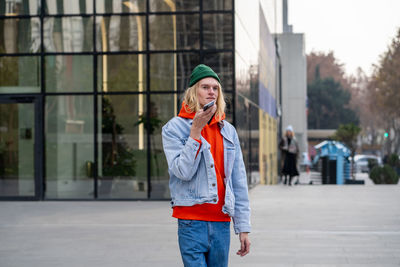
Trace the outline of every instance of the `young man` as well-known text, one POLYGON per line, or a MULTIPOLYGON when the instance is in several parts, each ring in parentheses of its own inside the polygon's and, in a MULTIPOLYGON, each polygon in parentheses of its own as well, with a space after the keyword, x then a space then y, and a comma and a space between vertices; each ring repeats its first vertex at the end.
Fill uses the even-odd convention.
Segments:
POLYGON ((181 110, 178 116, 170 120, 162 129, 162 135, 163 145, 169 168, 171 198, 172 196, 173 217, 178 218, 178 233, 179 245, 184 266, 228 266, 230 235, 230 220, 233 219, 235 233, 239 234, 240 246, 237 255, 244 256, 250 252, 250 243, 248 235, 250 231, 250 212, 246 174, 239 141, 235 128, 225 120, 225 103, 219 77, 210 67, 200 64, 192 71, 188 88, 185 93, 181 110), (206 110, 202 107, 215 100, 215 104, 206 110))

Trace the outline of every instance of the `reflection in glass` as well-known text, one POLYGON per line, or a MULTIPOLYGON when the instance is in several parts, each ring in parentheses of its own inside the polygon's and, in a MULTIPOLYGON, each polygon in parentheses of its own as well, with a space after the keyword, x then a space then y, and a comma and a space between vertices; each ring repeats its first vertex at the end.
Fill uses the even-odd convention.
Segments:
POLYGON ((246 168, 248 179, 253 179, 248 183, 253 184, 260 182, 259 171, 259 108, 246 99, 240 95, 236 95, 236 126, 241 145, 243 156, 244 161, 246 168))
POLYGON ((43 37, 45 50, 47 52, 91 52, 93 49, 93 17, 82 17, 74 16, 72 17, 64 17, 60 18, 56 17, 48 17, 44 19, 43 29, 44 33, 43 37))
POLYGON ((231 52, 225 52, 223 53, 209 53, 205 54, 204 59, 204 64, 205 64, 211 67, 217 73, 220 78, 222 87, 225 91, 229 91, 233 90, 233 57, 231 52))
POLYGON ((46 156, 45 160, 46 172, 46 198, 66 198, 70 199, 77 198, 94 198, 93 176, 90 171, 90 167, 94 161, 94 143, 93 96, 77 95, 68 95, 66 96, 47 96, 45 108, 45 142, 46 156))
POLYGON ((231 14, 203 14, 203 45, 205 49, 231 49, 233 46, 233 29, 232 27, 233 23, 231 14))
POLYGON ((34 117, 35 111, 33 103, 0 103, 0 196, 34 196, 35 192, 34 167, 34 143, 35 138, 34 117))
POLYGON ((147 198, 147 154, 145 128, 145 116, 144 109, 145 97, 142 95, 109 95, 105 96, 99 96, 99 102, 98 115, 99 125, 98 129, 100 130, 98 141, 99 145, 98 149, 99 155, 98 161, 99 163, 98 175, 99 179, 98 192, 99 198, 147 198))
POLYGON ((93 0, 46 0, 46 13, 49 14, 53 15, 62 14, 92 14, 93 12, 93 0))
POLYGON ((151 198, 156 199, 165 199, 170 197, 168 182, 169 182, 168 165, 163 152, 161 133, 162 126, 177 114, 175 105, 176 101, 176 95, 174 94, 162 95, 154 94, 150 96, 150 126, 151 152, 151 198))
POLYGON ((0 56, 0 93, 36 93, 40 92, 40 58, 36 56, 8 57, 6 56, 0 56))
POLYGON ((235 80, 236 91, 242 95, 243 96, 250 99, 250 76, 249 78, 250 67, 243 59, 241 55, 236 52, 235 57, 235 76, 236 82, 235 80))
POLYGON ((146 12, 146 1, 140 0, 95 0, 96 2, 96 12, 97 14, 102 13, 131 13, 146 12))
POLYGON ((112 51, 142 51, 145 49, 146 35, 146 25, 144 16, 116 16, 102 17, 100 16, 96 18, 97 42, 96 49, 103 52, 112 51))
POLYGON ((197 0, 170 0, 166 1, 154 0, 150 0, 150 11, 153 12, 165 12, 186 11, 199 11, 199 1, 197 0))
POLYGON ((45 65, 46 92, 89 92, 93 91, 93 56, 71 55, 59 56, 46 56, 45 61, 46 67, 45 65))
POLYGON ((246 168, 246 172, 249 178, 250 170, 249 168, 250 164, 250 140, 249 133, 250 135, 249 127, 249 123, 252 119, 249 114, 249 102, 239 95, 236 95, 236 108, 235 112, 236 124, 236 128, 240 142, 241 146, 244 163, 246 168))
POLYGON ((125 91, 137 91, 142 92, 146 90, 146 76, 145 55, 139 54, 132 54, 130 55, 102 55, 98 56, 98 70, 97 74, 98 80, 98 90, 106 92, 125 91))
POLYGON ((188 49, 200 49, 199 40, 199 15, 149 15, 150 33, 150 50, 165 50, 188 49))
POLYGON ((4 0, 0 1, 0 15, 3 16, 7 16, 28 15, 36 15, 40 14, 40 10, 41 6, 40 7, 41 0, 4 0))
POLYGON ((249 177, 251 177, 250 184, 256 184, 260 182, 259 171, 259 115, 259 108, 253 104, 249 104, 249 116, 250 146, 249 167, 249 177))
POLYGON ((174 90, 182 91, 186 90, 188 86, 188 81, 192 70, 195 66, 199 64, 199 55, 192 53, 181 53, 177 54, 173 53, 165 54, 160 54, 151 54, 150 56, 151 90, 154 91, 176 91, 174 90))
POLYGON ((231 123, 233 123, 233 108, 232 97, 232 93, 228 93, 224 92, 225 99, 226 105, 226 107, 225 112, 226 116, 225 120, 231 123))
POLYGON ((20 18, 0 19, 0 53, 36 53, 40 52, 40 19, 37 17, 33 18, 27 19, 20 18))
POLYGON ((226 10, 224 11, 232 10, 232 1, 234 0, 203 0, 203 10, 207 11, 210 10, 226 10))

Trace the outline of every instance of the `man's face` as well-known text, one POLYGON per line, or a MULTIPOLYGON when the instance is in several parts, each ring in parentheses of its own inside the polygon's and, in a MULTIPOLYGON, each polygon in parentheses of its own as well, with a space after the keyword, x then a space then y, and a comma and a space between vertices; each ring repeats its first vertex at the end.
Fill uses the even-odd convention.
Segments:
POLYGON ((218 97, 218 86, 219 88, 218 82, 214 78, 208 77, 200 80, 199 83, 197 90, 197 97, 201 107, 202 107, 206 104, 214 100, 216 101, 218 97))

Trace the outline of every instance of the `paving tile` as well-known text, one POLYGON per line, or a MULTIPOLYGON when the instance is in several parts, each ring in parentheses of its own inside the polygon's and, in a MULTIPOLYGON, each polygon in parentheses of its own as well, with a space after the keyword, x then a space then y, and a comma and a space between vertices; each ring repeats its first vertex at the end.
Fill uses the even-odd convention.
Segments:
MULTIPOLYGON (((250 235, 252 244, 251 253, 243 259, 234 254, 239 247, 238 236, 231 234, 230 266, 319 267, 400 267, 400 186, 295 186, 290 187, 279 186, 258 186, 250 191, 253 230, 250 235)), ((144 202, 44 202, 0 202, 0 251, 1 267, 19 267, 24 266, 39 267, 81 267, 117 267, 121 266, 156 267, 182 266, 177 239, 177 221, 171 217, 171 210, 167 201, 144 202)))

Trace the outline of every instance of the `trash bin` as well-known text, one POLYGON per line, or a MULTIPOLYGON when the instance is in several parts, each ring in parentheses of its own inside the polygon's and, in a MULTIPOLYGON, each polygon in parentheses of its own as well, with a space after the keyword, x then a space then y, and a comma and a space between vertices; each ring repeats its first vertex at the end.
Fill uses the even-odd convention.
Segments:
POLYGON ((336 175, 337 177, 336 171, 337 167, 336 164, 336 160, 329 159, 328 155, 324 157, 321 157, 322 165, 321 176, 322 180, 322 184, 337 184, 336 175))
POLYGON ((328 161, 329 171, 328 170, 329 174, 328 184, 337 184, 337 161, 335 160, 330 160, 328 161))
POLYGON ((325 157, 321 157, 321 162, 322 162, 321 166, 322 166, 321 172, 322 184, 328 184, 329 166, 328 164, 329 160, 328 156, 323 156, 325 157))

